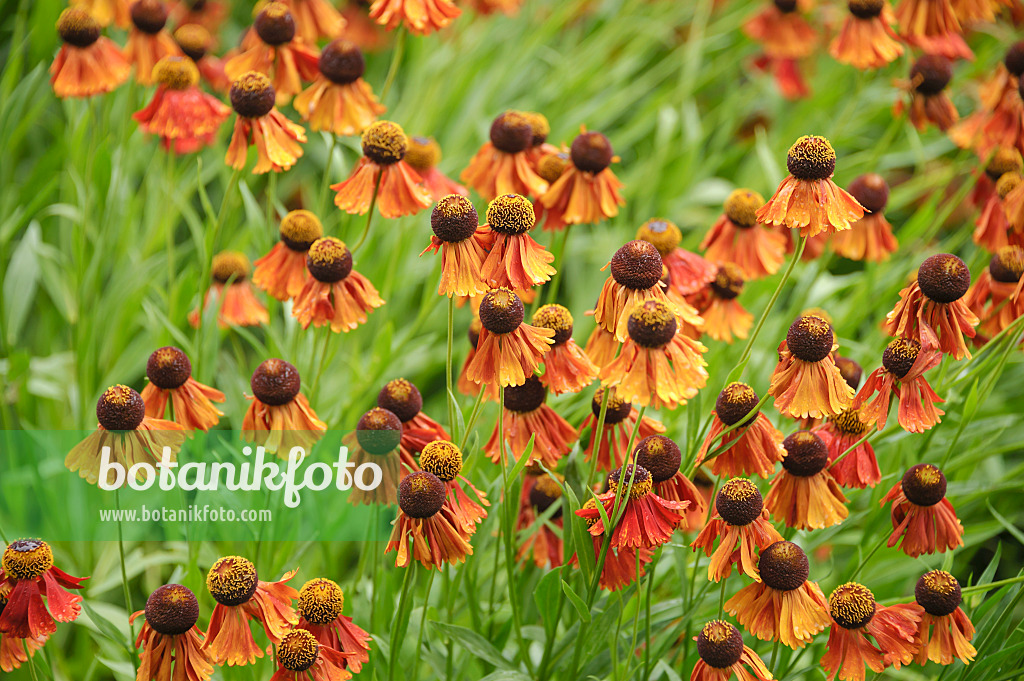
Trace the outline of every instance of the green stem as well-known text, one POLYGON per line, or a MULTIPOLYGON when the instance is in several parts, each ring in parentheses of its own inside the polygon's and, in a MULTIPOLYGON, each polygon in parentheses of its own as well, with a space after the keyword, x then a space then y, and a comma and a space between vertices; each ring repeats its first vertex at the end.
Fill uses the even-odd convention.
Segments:
POLYGON ((780 642, 778 638, 775 639, 772 650, 770 659, 769 670, 774 670, 775 668, 780 642))
POLYGON ((504 413, 504 403, 505 385, 499 387, 499 404, 497 429, 499 436, 499 452, 503 483, 502 518, 504 527, 502 532, 505 542, 505 561, 508 584, 509 599, 512 612, 513 626, 523 661, 532 676, 533 672, 528 646, 522 633, 516 574, 514 519, 515 506, 511 502, 509 496, 510 491, 507 460, 505 448, 504 413))
POLYGON ((721 584, 719 601, 718 614, 719 619, 722 619, 724 615, 724 609, 726 590, 726 579, 722 579, 721 584))
POLYGON ((462 435, 459 446, 462 451, 465 447, 470 433, 473 429, 481 411, 483 402, 484 393, 486 389, 486 385, 482 385, 479 392, 469 418, 466 423, 465 431, 462 435))
POLYGON ((409 593, 417 563, 413 562, 405 568, 406 572, 404 576, 398 606, 392 623, 390 635, 390 650, 387 681, 394 681, 398 660, 407 622, 409 603, 409 593))
POLYGON ((276 209, 275 204, 277 181, 277 172, 271 172, 267 184, 267 189, 265 222, 268 234, 274 233, 274 220, 276 209))
POLYGON ((460 439, 460 435, 455 432, 456 421, 455 418, 455 401, 453 386, 453 373, 452 361, 454 329, 454 296, 448 295, 447 326, 446 371, 446 386, 447 390, 446 399, 448 410, 448 422, 453 434, 453 439, 460 439))
POLYGON ((795 265, 800 259, 805 249, 807 243, 808 237, 802 237, 799 245, 794 253, 786 270, 783 276, 772 295, 753 332, 748 340, 737 366, 741 371, 751 353, 753 345, 757 338, 762 328, 779 297, 783 288, 790 277, 795 265))
POLYGON ((397 32, 396 38, 392 54, 392 58, 386 78, 385 82, 381 90, 380 98, 381 102, 385 99, 395 79, 404 51, 406 36, 406 30, 400 27, 397 32))
POLYGON ((411 677, 412 681, 416 681, 418 677, 419 660, 422 657, 421 650, 426 621, 426 617, 429 603, 429 598, 436 570, 430 570, 428 574, 428 580, 424 595, 419 629, 417 633, 417 637, 414 660, 412 663, 412 670, 411 677))
POLYGON ((337 144, 337 137, 332 131, 331 136, 331 140, 325 165, 317 206, 321 210, 323 215, 326 215, 330 207, 327 200, 330 184, 330 173, 333 162, 333 158, 337 144))
POLYGON ((1006 585, 1024 582, 1024 575, 1020 575, 1016 577, 983 584, 974 585, 962 588, 961 593, 965 595, 978 592, 983 592, 1006 585))
POLYGON ((379 171, 367 216, 367 220, 363 231, 358 240, 350 252, 353 254, 360 248, 367 239, 370 229, 383 173, 379 171))
MULTIPOLYGON (((603 431, 606 419, 609 400, 612 388, 602 388, 602 398, 597 422, 591 436, 592 461, 587 481, 587 489, 592 488, 598 465, 600 452, 600 448, 603 443, 603 431)), ((614 456, 614 451, 609 453, 614 456)))
POLYGON ((869 560, 882 546, 886 544, 888 540, 888 536, 884 536, 870 551, 861 561, 857 567, 850 576, 848 581, 854 580, 869 560))
POLYGON ((555 258, 555 262, 556 272, 548 287, 549 288, 547 300, 549 304, 555 302, 562 274, 566 249, 570 230, 573 225, 569 224, 564 228, 558 251, 555 258))
MULTIPOLYGON (((320 359, 317 370, 312 381, 309 394, 311 400, 315 402, 318 392, 320 379, 327 363, 328 347, 332 331, 330 324, 324 326, 325 336, 320 355, 320 359)), ((315 347, 315 336, 313 346, 315 347)))
MULTIPOLYGON (((131 614, 134 610, 131 597, 126 568, 126 559, 123 535, 123 526, 120 518, 117 523, 118 533, 118 544, 120 568, 125 605, 128 613, 131 614)), ((135 637, 134 625, 129 623, 129 637, 128 644, 129 650, 134 645, 135 637)), ((119 519, 122 514, 119 496, 119 489, 115 489, 115 506, 118 510, 119 519)), ((137 669, 135 666, 135 658, 131 655, 133 667, 137 669)))
MULTIPOLYGON (((652 561, 648 570, 647 579, 645 603, 645 644, 643 658, 643 675, 640 681, 647 681, 650 674, 650 652, 652 644, 651 635, 651 603, 653 595, 653 589, 655 570, 660 556, 660 552, 652 561)), ((637 557, 639 561, 639 553, 637 557)))

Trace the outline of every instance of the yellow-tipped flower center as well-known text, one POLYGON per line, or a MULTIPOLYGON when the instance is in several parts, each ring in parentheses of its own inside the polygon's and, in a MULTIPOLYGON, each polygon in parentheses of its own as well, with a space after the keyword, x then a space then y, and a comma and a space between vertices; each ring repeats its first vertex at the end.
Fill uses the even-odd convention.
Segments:
POLYGON ((318 625, 325 625, 334 621, 342 613, 344 602, 343 590, 334 581, 324 578, 316 578, 306 582, 300 590, 297 605, 300 616, 310 623, 318 625))
POLYGON ((294 629, 283 636, 277 648, 277 658, 279 663, 283 668, 293 672, 304 672, 315 664, 319 655, 319 644, 315 636, 307 630, 301 629, 294 629))
POLYGON ((828 600, 830 615, 841 626, 847 629, 856 629, 864 626, 871 620, 875 611, 875 600, 871 591, 863 585, 855 582, 849 582, 838 587, 830 596, 828 600))
POLYGON ((4 551, 2 559, 2 566, 5 574, 16 580, 35 580, 41 578, 53 565, 53 557, 52 550, 46 542, 36 539, 22 539, 11 543, 4 551))
POLYGON ((254 564, 246 558, 239 556, 226 556, 217 560, 208 572, 206 584, 210 593, 218 603, 229 606, 237 606, 248 602, 256 591, 258 584, 258 575, 254 564))
POLYGON ((170 55, 159 60, 153 68, 153 78, 159 84, 170 90, 185 90, 198 84, 200 75, 195 63, 189 57, 170 55))
POLYGON ((757 223, 756 211, 764 205, 764 198, 758 193, 748 189, 735 189, 729 196, 724 205, 724 211, 727 217, 736 225, 742 227, 752 227, 757 223))
POLYGON ((494 230, 505 235, 517 235, 527 232, 535 225, 536 217, 532 203, 526 197, 516 194, 506 194, 497 197, 489 204, 486 214, 487 223, 494 230))
POLYGON ((441 159, 441 149, 438 143, 432 138, 418 137, 409 138, 405 157, 405 161, 416 170, 421 171, 425 171, 435 167, 441 159))
POLYGON ((280 235, 283 240, 293 243, 310 245, 323 236, 323 229, 322 224, 318 217, 309 210, 300 209, 291 211, 283 218, 280 224, 280 235))
POLYGON ((212 276, 214 280, 223 283, 231 279, 237 282, 243 280, 248 276, 250 269, 250 264, 248 258, 243 253, 235 251, 224 251, 214 256, 212 263, 212 276))
POLYGON ((662 256, 667 255, 677 248, 682 238, 681 230, 673 222, 660 218, 654 218, 641 225, 636 234, 636 239, 645 241, 654 245, 662 256))
POLYGON ((362 146, 365 156, 379 165, 390 165, 401 161, 408 151, 408 139, 402 127, 396 123, 389 121, 377 121, 364 131, 362 137, 362 146))
POLYGON ((453 443, 442 440, 435 440, 425 446, 421 453, 419 462, 421 468, 433 474, 439 479, 445 482, 453 481, 460 474, 463 464, 463 458, 461 450, 453 443))

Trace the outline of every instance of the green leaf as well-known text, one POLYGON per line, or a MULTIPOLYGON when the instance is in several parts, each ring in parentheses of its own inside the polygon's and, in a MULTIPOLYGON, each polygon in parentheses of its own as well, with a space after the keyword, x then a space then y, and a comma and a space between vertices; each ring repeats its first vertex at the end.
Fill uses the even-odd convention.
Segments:
POLYGON ((550 638, 554 633, 557 615, 561 606, 560 586, 561 576, 561 569, 553 569, 541 577, 534 589, 533 598, 542 617, 546 636, 550 638))
POLYGON ((576 610, 581 621, 588 623, 591 621, 591 613, 585 603, 565 580, 561 581, 562 590, 566 595, 576 610))
POLYGON ((523 672, 511 670, 499 670, 481 678, 480 681, 530 681, 530 677, 523 673, 523 672))
POLYGON ((528 460, 531 458, 535 443, 536 434, 532 434, 527 446, 519 457, 509 474, 508 479, 508 485, 506 489, 510 489, 517 482, 520 475, 524 469, 528 460))
POLYGON ((41 230, 38 222, 32 221, 11 256, 3 282, 3 297, 6 314, 5 325, 8 344, 15 345, 33 304, 38 286, 40 271, 38 256, 38 248, 41 241, 41 230))
POLYGON ((82 601, 81 605, 83 609, 97 629, 101 634, 123 648, 130 656, 134 652, 125 644, 125 633, 109 620, 101 615, 90 605, 88 601, 82 601))
POLYGON ((475 656, 482 659, 503 670, 513 670, 514 666, 501 654, 499 650, 480 634, 468 628, 430 620, 431 626, 458 642, 466 651, 475 656))

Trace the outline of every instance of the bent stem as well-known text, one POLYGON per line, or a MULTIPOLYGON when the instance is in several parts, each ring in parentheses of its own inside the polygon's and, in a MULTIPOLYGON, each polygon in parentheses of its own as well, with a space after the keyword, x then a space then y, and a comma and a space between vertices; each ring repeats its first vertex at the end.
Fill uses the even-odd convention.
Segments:
POLYGON ((445 373, 447 390, 446 401, 448 409, 448 423, 453 432, 453 439, 458 439, 460 434, 454 433, 455 427, 455 409, 452 370, 453 336, 454 300, 454 295, 449 294, 448 298, 447 321, 446 375, 445 373))
POLYGON ((333 162, 333 158, 337 144, 337 136, 332 131, 331 136, 331 143, 329 147, 317 204, 318 209, 322 210, 325 215, 329 209, 329 205, 327 202, 328 190, 330 186, 330 173, 333 162))
POLYGON ((350 252, 353 254, 361 247, 366 240, 369 233, 381 182, 384 171, 379 171, 373 194, 371 200, 364 229, 359 239, 350 252))

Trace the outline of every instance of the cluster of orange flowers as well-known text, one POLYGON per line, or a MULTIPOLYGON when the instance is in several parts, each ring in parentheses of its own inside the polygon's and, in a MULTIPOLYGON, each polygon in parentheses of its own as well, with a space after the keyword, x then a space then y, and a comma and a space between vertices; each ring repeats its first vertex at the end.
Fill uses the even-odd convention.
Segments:
MULTIPOLYGON (((725 610, 753 636, 798 649, 829 628, 822 668, 845 681, 901 664, 973 660, 973 626, 960 607, 961 587, 948 571, 928 571, 917 583, 914 602, 885 608, 862 583, 843 583, 827 598, 810 576, 810 561, 774 524, 815 532, 848 518, 846 490, 874 487, 883 479, 868 433, 884 428, 895 396, 899 427, 918 434, 940 423, 942 399, 924 377, 944 359, 970 358, 966 338, 983 344, 1024 314, 1024 88, 1024 43, 1015 44, 982 92, 982 108, 961 123, 946 93, 954 59, 971 58, 960 24, 993 19, 998 3, 901 0, 894 14, 883 0, 853 0, 829 53, 860 69, 883 67, 910 46, 924 51, 910 73, 908 116, 920 129, 932 122, 985 162, 972 201, 982 208, 974 239, 994 255, 974 284, 965 262, 950 253, 926 258, 882 325, 891 340, 865 381, 859 364, 842 355, 829 314, 809 309, 790 324, 763 399, 746 383, 731 382, 719 393, 692 470, 683 471, 683 452, 646 408, 672 410, 691 401, 708 382, 705 342, 748 338, 754 319, 738 301, 746 282, 776 274, 787 257, 817 258, 827 249, 852 260, 885 261, 899 246, 884 215, 890 186, 874 172, 857 177, 845 190, 835 183, 836 152, 824 136, 801 136, 787 152, 788 174, 768 201, 752 189, 735 189, 695 254, 681 247, 682 231, 667 219, 653 218, 609 258, 607 278, 591 311, 596 326, 583 347, 573 340, 574 317, 555 300, 556 257, 530 235, 538 225, 551 232, 612 219, 625 203, 612 164, 619 161, 607 136, 584 128, 569 144, 550 144, 550 123, 541 113, 512 110, 500 114, 456 183, 436 169, 441 147, 379 117, 385 110, 363 78, 367 28, 322 0, 274 0, 261 7, 238 49, 220 59, 210 53, 223 5, 166 8, 159 0, 93 0, 64 11, 57 26, 64 44, 52 68, 57 96, 89 96, 114 89, 131 75, 157 92, 135 119, 171 153, 191 153, 210 143, 232 110, 237 114, 226 162, 242 170, 252 145, 257 149, 256 173, 287 171, 302 156, 306 130, 278 110, 289 103, 311 129, 361 137, 363 155, 347 179, 330 187, 340 211, 396 218, 431 210, 429 252, 441 254, 438 293, 472 309, 471 346, 457 381, 461 392, 498 403, 500 417, 482 451, 497 465, 526 458, 516 517, 517 558, 542 568, 580 562, 564 552, 565 480, 558 470, 577 444, 593 471, 607 474, 576 513, 592 537, 601 588, 616 590, 634 583, 678 529, 697 532, 689 546, 709 556, 708 579, 719 583, 736 571, 753 581, 725 602, 725 610), (548 394, 578 393, 595 384, 591 413, 575 427, 547 403, 548 394), (768 397, 796 429, 785 438, 761 410, 768 397), (101 35, 101 24, 132 24, 125 50, 101 35), (488 203, 483 222, 469 197, 471 189, 488 203), (749 476, 771 478, 765 497, 749 476), (230 108, 199 85, 230 96, 230 108)), ((196 596, 180 585, 161 586, 146 603, 141 681, 169 675, 172 657, 200 681, 218 664, 249 664, 262 654, 247 625, 257 619, 277 651, 278 681, 310 671, 316 681, 342 681, 367 660, 368 635, 341 615, 341 590, 330 580, 312 580, 298 592, 281 582, 260 582, 250 561, 231 555, 212 567, 207 584, 217 603, 206 636, 199 628, 196 596)), ((442 425, 422 412, 423 397, 413 383, 398 378, 386 384, 347 440, 355 462, 374 461, 384 471, 379 488, 352 493, 351 503, 399 506, 386 553, 396 552, 396 567, 465 562, 491 501, 463 475, 464 452, 442 425)), ((373 285, 353 268, 353 249, 325 232, 315 213, 299 209, 281 219, 278 243, 251 267, 245 254, 223 251, 212 260, 212 283, 190 320, 197 326, 209 312, 224 326, 266 325, 271 319, 252 285, 285 302, 300 325, 350 332, 384 303, 373 285)), ((99 397, 96 431, 68 454, 66 466, 96 484, 103 446, 127 469, 168 447, 176 453, 190 430, 216 427, 224 394, 195 380, 185 352, 168 346, 151 354, 144 391, 116 384, 99 397)), ((3 563, 0 661, 13 668, 34 651, 56 627, 78 615, 77 580, 55 569, 45 543, 22 541, 8 547, 3 563), (45 596, 52 618, 27 618, 42 609, 45 596)), ((282 359, 267 359, 253 373, 243 437, 276 453, 314 444, 326 429, 303 393, 297 368, 282 359)), ((893 523, 888 543, 912 557, 958 549, 964 536, 938 466, 913 465, 884 497, 893 523)), ((774 0, 744 26, 787 95, 807 94, 796 64, 812 53, 818 37, 800 0, 774 0)), ((700 657, 691 679, 772 678, 735 625, 714 619, 695 636, 700 657)), ((374 0, 368 19, 421 34, 442 29, 460 13, 449 0, 374 0)), ((515 11, 517 2, 475 1, 478 11, 515 11)))

